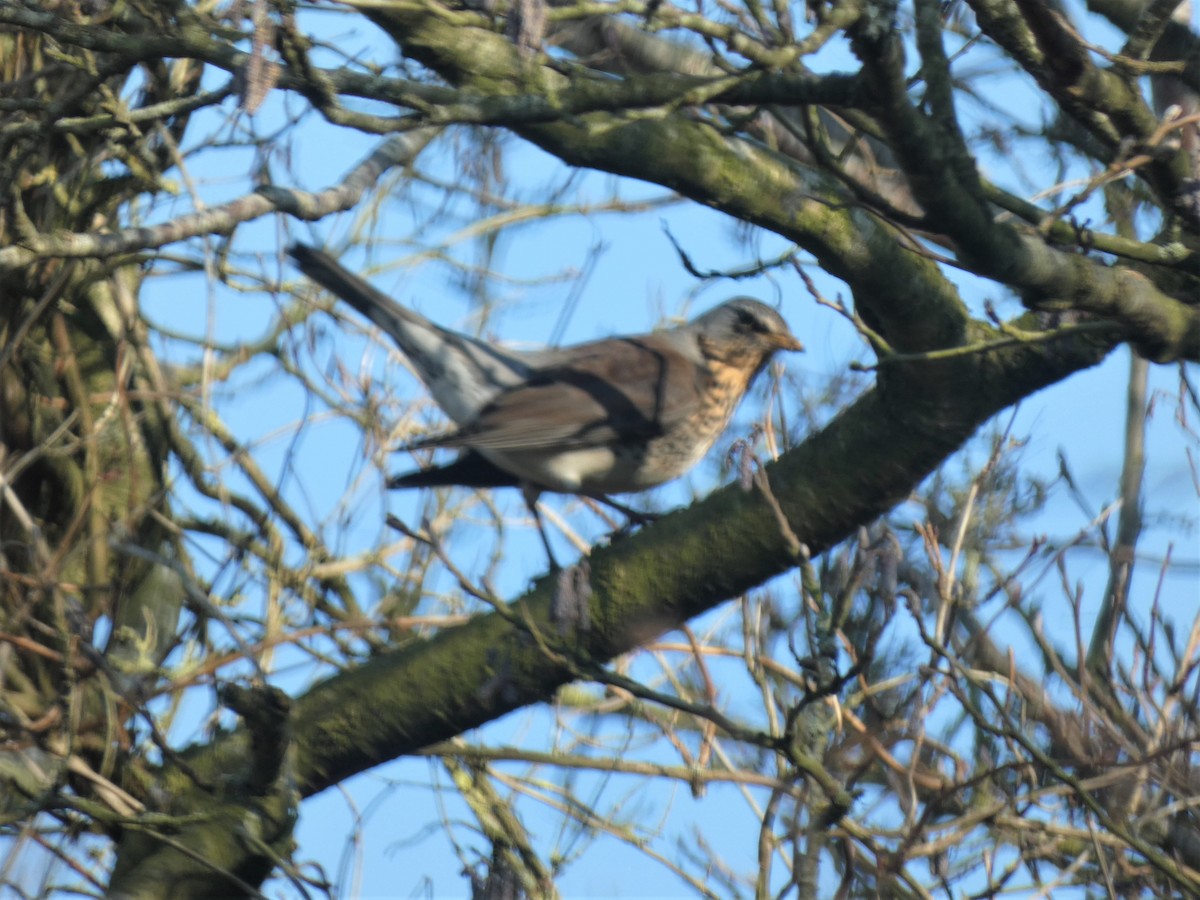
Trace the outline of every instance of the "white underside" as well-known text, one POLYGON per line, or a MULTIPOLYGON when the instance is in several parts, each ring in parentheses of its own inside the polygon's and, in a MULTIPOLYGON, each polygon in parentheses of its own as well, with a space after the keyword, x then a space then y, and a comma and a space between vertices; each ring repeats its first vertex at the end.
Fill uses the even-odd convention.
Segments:
POLYGON ((553 491, 567 493, 618 493, 652 487, 638 476, 638 470, 632 465, 624 465, 609 448, 588 448, 564 452, 532 451, 500 452, 485 449, 479 451, 498 466, 537 486, 553 491))

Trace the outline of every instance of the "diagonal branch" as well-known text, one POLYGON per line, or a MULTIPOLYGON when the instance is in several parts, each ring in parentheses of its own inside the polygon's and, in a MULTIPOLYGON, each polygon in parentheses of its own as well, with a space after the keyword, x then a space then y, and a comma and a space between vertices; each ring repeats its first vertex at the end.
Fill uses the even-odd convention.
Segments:
MULTIPOLYGON (((762 495, 731 486, 644 529, 635 537, 591 553, 590 628, 561 638, 552 614, 553 584, 548 579, 512 603, 506 612, 483 615, 415 646, 380 656, 316 686, 296 702, 297 775, 301 793, 309 796, 378 763, 461 733, 528 704, 548 699, 558 687, 579 677, 571 658, 606 661, 792 567, 796 562, 762 495), (554 653, 535 651, 529 630, 554 653)), ((1101 359, 1108 346, 1065 340, 1045 348, 1019 347, 944 367, 941 376, 954 385, 951 396, 935 409, 919 398, 905 404, 875 388, 833 421, 766 470, 774 493, 792 529, 812 555, 825 550, 893 506, 993 414, 1021 397, 1101 359)))
POLYGON ((200 235, 231 233, 238 225, 280 211, 305 219, 318 219, 333 213, 353 208, 388 169, 409 163, 436 133, 436 129, 421 129, 405 135, 397 135, 385 141, 347 175, 339 185, 316 195, 270 187, 210 209, 182 216, 154 226, 137 227, 106 234, 89 233, 41 234, 27 238, 19 244, 0 249, 0 271, 23 268, 40 259, 91 257, 106 257, 152 249, 200 235))
POLYGON ((918 110, 908 98, 902 44, 889 32, 878 29, 860 31, 855 47, 879 99, 879 117, 919 199, 940 232, 954 236, 961 258, 975 273, 1007 284, 1021 292, 1027 305, 1036 308, 1069 308, 1093 313, 1119 322, 1142 354, 1158 362, 1179 359, 1200 360, 1200 308, 1168 295, 1142 274, 1048 246, 1040 237, 1019 232, 1013 225, 993 218, 974 165, 936 124, 918 110))

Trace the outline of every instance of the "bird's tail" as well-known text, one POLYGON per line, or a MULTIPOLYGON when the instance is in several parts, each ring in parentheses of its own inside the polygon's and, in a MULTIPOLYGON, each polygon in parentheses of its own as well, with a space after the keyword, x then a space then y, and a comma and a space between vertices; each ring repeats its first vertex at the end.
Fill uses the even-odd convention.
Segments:
POLYGON ((341 265, 324 251, 297 242, 287 250, 304 274, 345 301, 390 336, 411 362, 413 370, 429 388, 434 399, 454 422, 461 425, 470 420, 502 390, 524 382, 533 366, 557 359, 556 353, 510 352, 484 341, 440 327, 412 310, 402 306, 341 265))
POLYGON ((393 338, 403 351, 407 352, 410 341, 408 327, 414 326, 437 330, 437 326, 412 311, 407 309, 347 269, 325 251, 300 243, 294 243, 288 249, 288 253, 306 276, 342 299, 393 338))

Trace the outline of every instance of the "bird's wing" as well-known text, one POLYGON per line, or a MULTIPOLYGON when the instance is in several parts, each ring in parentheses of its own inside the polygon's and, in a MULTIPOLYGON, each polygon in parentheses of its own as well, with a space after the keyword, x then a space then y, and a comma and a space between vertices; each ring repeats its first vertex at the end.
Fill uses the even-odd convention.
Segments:
POLYGON ((388 489, 447 486, 459 486, 477 488, 518 487, 521 481, 517 476, 500 468, 486 458, 471 450, 466 450, 454 461, 445 465, 405 473, 388 477, 387 484, 388 489))
POLYGON ((525 383, 501 392, 473 420, 454 433, 431 437, 413 446, 424 447, 468 447, 487 450, 548 449, 574 449, 607 445, 624 440, 646 440, 662 434, 692 415, 700 407, 701 372, 691 359, 680 353, 665 334, 644 337, 609 339, 571 348, 571 363, 536 369, 525 383))

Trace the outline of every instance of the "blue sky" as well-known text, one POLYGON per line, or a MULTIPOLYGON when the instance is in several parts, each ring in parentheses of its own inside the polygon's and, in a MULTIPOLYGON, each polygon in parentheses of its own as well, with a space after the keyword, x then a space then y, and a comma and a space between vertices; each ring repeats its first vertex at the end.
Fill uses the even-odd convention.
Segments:
MULTIPOLYGON (((708 209, 677 202, 634 215, 597 212, 544 219, 505 231, 492 263, 506 278, 492 286, 493 311, 485 330, 510 342, 543 343, 557 334, 564 296, 579 291, 560 338, 566 343, 614 333, 648 330, 666 317, 707 308, 732 294, 750 294, 778 305, 809 351, 784 361, 788 375, 811 387, 841 376, 851 361, 870 362, 869 351, 843 319, 809 299, 795 275, 786 271, 750 281, 699 283, 680 264, 665 229, 706 269, 739 268, 787 249, 780 239, 760 233, 747 243, 735 223, 708 209)), ((436 762, 407 758, 381 767, 306 802, 301 812, 296 860, 316 860, 349 896, 464 896, 462 867, 437 822, 470 818, 436 762)), ((300 391, 266 362, 253 365, 230 386, 214 386, 212 401, 293 503, 343 551, 367 548, 389 537, 382 522, 386 509, 415 524, 421 496, 387 496, 365 457, 361 432, 346 418, 309 405, 300 391)), ((1097 510, 1113 500, 1119 475, 1128 353, 1121 350, 1103 364, 1023 402, 1013 417, 1012 434, 1029 440, 1023 458, 1028 469, 1053 479, 1061 452, 1070 461, 1079 485, 1097 510)), ((1149 426, 1146 533, 1141 548, 1152 555, 1172 551, 1184 563, 1164 583, 1162 602, 1185 627, 1200 613, 1200 555, 1194 530, 1178 528, 1171 515, 1195 515, 1196 492, 1185 448, 1194 447, 1173 419, 1177 370, 1155 366, 1151 388, 1163 395, 1149 426)), ((696 823, 722 831, 722 854, 738 870, 754 869, 758 826, 744 798, 734 786, 713 786, 698 800, 683 785, 581 775, 578 783, 628 824, 658 835, 656 849, 671 856, 675 838, 696 823)), ((150 318, 178 330, 221 340, 252 340, 287 299, 237 292, 193 274, 151 279, 143 304, 150 318)), ((564 896, 693 896, 677 875, 618 841, 561 837, 563 852, 582 851, 559 883, 564 896)), ((293 238, 338 245, 349 232, 365 227, 392 241, 411 231, 410 203, 429 204, 432 192, 394 185, 372 221, 350 213, 314 227, 268 219, 239 229, 233 247, 243 263, 262 253, 269 272, 282 245, 293 238)), ((439 322, 466 329, 474 327, 471 300, 457 284, 462 268, 422 256, 410 246, 392 244, 372 255, 377 284, 439 322)), ((318 313, 296 354, 317 370, 367 374, 375 391, 403 392, 385 411, 397 410, 421 389, 403 375, 384 344, 374 343, 351 325, 318 313)), ((315 189, 330 186, 378 141, 310 120, 271 150, 270 169, 277 183, 315 189)), ((258 158, 245 148, 199 155, 190 169, 209 205, 249 191, 258 158)), ((569 714, 545 707, 513 714, 483 730, 488 741, 535 747, 574 722, 569 714)), ((618 197, 629 203, 666 198, 662 189, 593 174, 575 178, 560 200, 593 207, 618 197)), ((525 199, 533 199, 565 176, 555 160, 514 140, 504 166, 525 199)), ((496 586, 509 597, 544 566, 536 536, 526 532, 498 573, 496 586)), ((1066 542, 1087 522, 1072 500, 1059 491, 1030 529, 1066 542)), ((668 508, 711 489, 718 479, 719 447, 693 476, 656 494, 651 501, 668 508)), ((1084 550, 1070 557, 1070 575, 1083 585, 1088 602, 1098 599, 1108 567, 1101 554, 1084 550)), ((457 563, 474 572, 486 565, 492 539, 485 524, 451 545, 457 563)), ((277 94, 256 117, 239 125, 256 134, 268 133, 302 105, 277 94)), ((275 656, 279 683, 299 692, 317 673, 285 651, 275 656)), ((212 711, 212 697, 199 691, 179 717, 179 739, 200 737, 195 725, 212 711)), ((455 164, 442 142, 420 156, 421 173, 452 179, 455 164)), ((594 536, 602 531, 596 519, 568 500, 550 500, 576 527, 594 536)), ((977 309, 988 298, 1010 315, 1018 304, 991 288, 971 283, 964 290, 977 309)), ((555 817, 531 813, 525 823, 542 841, 553 841, 561 825, 555 817)), ((1011 161, 1039 174, 1044 160, 1022 155, 1018 160, 987 159, 990 174, 1003 178, 1011 161)), ((1044 587, 1047 616, 1061 614, 1061 597, 1052 579, 1044 587)), ((823 293, 849 298, 843 286, 810 268, 823 293)), ((185 196, 150 213, 156 219, 180 213, 191 202, 185 196)), ((739 420, 743 428, 764 402, 761 384, 739 420)), ((207 115, 193 124, 193 136, 224 127, 207 115)), ((510 514, 519 515, 519 497, 506 491, 497 499, 510 514)), ((698 630, 722 621, 730 611, 720 608, 694 624, 698 630)), ((333 36, 353 18, 323 15, 333 36)), ((476 245, 457 245, 458 262, 472 259, 476 245)), ((277 880, 271 891, 288 897, 291 888, 277 880)), ((395 458, 392 470, 407 468, 407 459, 395 458)), ((791 575, 772 587, 787 592, 791 575)), ((178 344, 163 352, 186 354, 178 344)), ((738 434, 737 423, 721 447, 738 434)))

